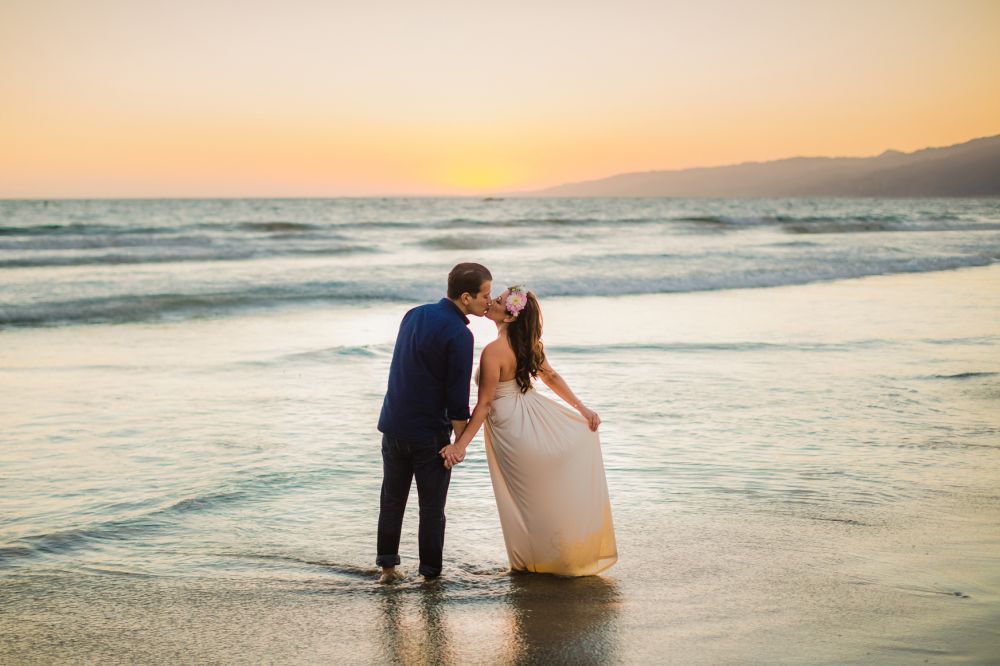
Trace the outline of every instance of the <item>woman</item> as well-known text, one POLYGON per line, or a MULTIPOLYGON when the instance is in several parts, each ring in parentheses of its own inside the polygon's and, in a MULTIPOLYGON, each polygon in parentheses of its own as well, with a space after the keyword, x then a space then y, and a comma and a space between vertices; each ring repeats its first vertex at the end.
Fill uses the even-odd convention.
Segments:
POLYGON ((541 312, 535 295, 514 285, 494 301, 485 315, 496 323, 499 337, 484 348, 480 360, 478 401, 467 426, 455 443, 440 450, 448 468, 463 460, 468 445, 485 421, 486 452, 511 568, 515 570, 571 576, 594 575, 616 563, 617 551, 598 434, 599 416, 584 405, 547 361, 541 340, 542 326, 541 312), (540 378, 554 393, 574 408, 575 412, 535 392, 531 379, 540 378))

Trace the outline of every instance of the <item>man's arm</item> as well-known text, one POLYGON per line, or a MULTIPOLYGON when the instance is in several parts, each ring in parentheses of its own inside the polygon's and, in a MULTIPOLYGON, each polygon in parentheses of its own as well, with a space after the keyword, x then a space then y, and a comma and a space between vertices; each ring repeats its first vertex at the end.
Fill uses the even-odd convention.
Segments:
POLYGON ((440 453, 445 459, 446 467, 450 468, 464 460, 466 449, 481 427, 490 409, 499 382, 500 372, 500 366, 498 348, 491 343, 484 350, 481 356, 478 400, 467 426, 463 428, 463 432, 458 434, 453 444, 441 449, 440 453))

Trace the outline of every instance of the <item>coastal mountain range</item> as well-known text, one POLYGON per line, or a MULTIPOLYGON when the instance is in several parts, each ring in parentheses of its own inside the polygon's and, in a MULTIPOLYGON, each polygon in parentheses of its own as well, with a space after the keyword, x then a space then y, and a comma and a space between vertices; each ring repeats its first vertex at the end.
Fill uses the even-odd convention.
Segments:
POLYGON ((957 197, 1000 196, 1000 134, 946 147, 927 148, 908 153, 890 150, 873 157, 798 157, 762 162, 750 162, 726 166, 627 173, 596 180, 571 183, 535 191, 512 193, 508 196, 572 197, 957 197))

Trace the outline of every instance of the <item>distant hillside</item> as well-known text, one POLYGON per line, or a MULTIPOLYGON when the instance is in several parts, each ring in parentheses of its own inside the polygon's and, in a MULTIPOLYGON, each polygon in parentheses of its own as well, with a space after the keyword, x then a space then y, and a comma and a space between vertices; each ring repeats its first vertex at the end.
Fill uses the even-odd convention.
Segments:
POLYGON ((597 180, 566 184, 538 191, 516 193, 511 196, 608 197, 644 196, 711 197, 817 197, 822 196, 893 197, 1000 196, 1000 135, 947 147, 922 149, 911 153, 888 151, 876 157, 858 158, 801 157, 765 162, 752 162, 728 166, 623 174, 597 180))

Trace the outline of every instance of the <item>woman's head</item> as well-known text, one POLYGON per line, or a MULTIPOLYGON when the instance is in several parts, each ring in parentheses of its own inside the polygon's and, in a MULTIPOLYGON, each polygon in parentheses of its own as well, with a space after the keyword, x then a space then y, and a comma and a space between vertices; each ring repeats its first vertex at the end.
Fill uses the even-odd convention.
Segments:
POLYGON ((531 378, 536 377, 545 359, 542 339, 542 315, 538 301, 534 294, 515 285, 507 289, 492 304, 486 315, 495 322, 507 324, 507 335, 517 360, 515 377, 522 392, 526 392, 531 385, 531 378))
POLYGON ((525 297, 524 292, 516 285, 508 288, 496 298, 492 299, 491 303, 485 314, 486 317, 497 323, 510 323, 514 321, 517 315, 524 306, 523 304, 525 297))

